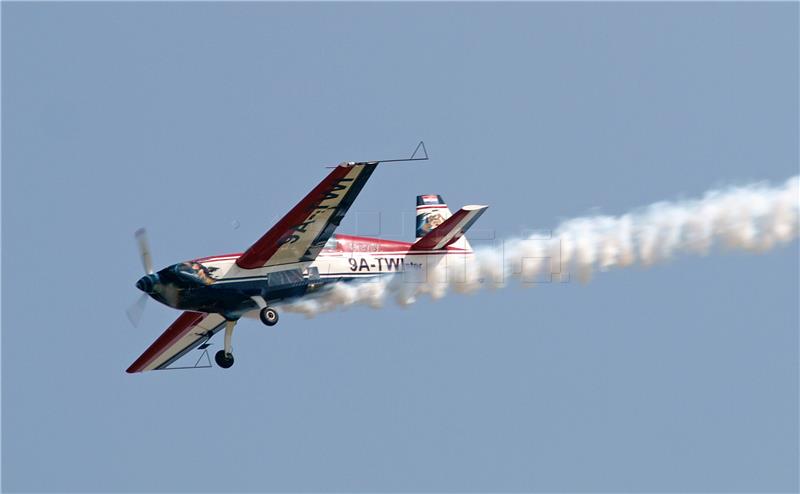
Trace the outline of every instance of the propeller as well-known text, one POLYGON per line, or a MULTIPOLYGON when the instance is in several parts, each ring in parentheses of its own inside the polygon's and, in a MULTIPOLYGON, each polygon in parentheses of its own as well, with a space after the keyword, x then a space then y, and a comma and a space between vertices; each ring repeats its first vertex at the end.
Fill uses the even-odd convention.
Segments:
POLYGON ((154 272, 147 234, 146 230, 143 228, 139 228, 135 233, 135 237, 137 241, 140 255, 144 269, 145 274, 151 274, 154 272))
MULTIPOLYGON (((140 228, 133 234, 137 242, 140 256, 145 273, 148 275, 154 272, 153 268, 152 257, 150 251, 146 229, 140 228)), ((143 292, 134 303, 126 310, 126 314, 133 327, 137 327, 143 315, 149 295, 143 292)))
POLYGON ((126 314, 133 327, 138 327, 139 323, 141 320, 147 301, 149 298, 148 294, 144 293, 126 310, 126 314))

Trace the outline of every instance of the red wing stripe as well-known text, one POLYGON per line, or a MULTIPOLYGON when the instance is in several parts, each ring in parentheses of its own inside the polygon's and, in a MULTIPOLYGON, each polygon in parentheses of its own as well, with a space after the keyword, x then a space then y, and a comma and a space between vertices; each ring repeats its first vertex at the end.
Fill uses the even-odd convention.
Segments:
POLYGON ((186 311, 179 316, 169 327, 126 371, 130 373, 140 372, 162 353, 173 345, 189 331, 200 323, 208 315, 204 313, 186 311))
POLYGON ((243 269, 253 269, 263 266, 275 253, 281 246, 288 233, 308 216, 312 210, 324 197, 327 191, 350 172, 352 168, 345 166, 337 166, 333 171, 278 222, 257 241, 243 254, 237 259, 236 264, 243 269))

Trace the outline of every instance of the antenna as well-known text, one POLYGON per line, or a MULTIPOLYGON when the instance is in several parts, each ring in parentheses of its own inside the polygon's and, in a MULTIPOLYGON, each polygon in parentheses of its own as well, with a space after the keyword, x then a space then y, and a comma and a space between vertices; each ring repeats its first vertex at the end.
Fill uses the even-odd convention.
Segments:
POLYGON ((412 154, 409 158, 399 159, 390 159, 356 162, 344 162, 339 165, 333 166, 328 166, 325 168, 335 168, 342 165, 349 166, 369 164, 416 161, 424 161, 429 159, 428 153, 424 143, 424 141, 420 141, 412 154), (417 156, 421 149, 422 153, 422 157, 417 157, 417 156))
POLYGON ((420 141, 412 154, 410 158, 404 159, 396 159, 382 160, 376 161, 379 163, 395 162, 414 161, 421 161, 429 159, 427 151, 425 146, 424 141, 420 141), (415 157, 421 148, 424 157, 415 157))

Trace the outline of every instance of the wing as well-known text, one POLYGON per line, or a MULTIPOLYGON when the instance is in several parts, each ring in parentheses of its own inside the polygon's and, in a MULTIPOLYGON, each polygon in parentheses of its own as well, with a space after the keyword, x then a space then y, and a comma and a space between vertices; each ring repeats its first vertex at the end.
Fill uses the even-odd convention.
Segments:
POLYGON ((249 269, 308 261, 313 261, 339 224, 377 165, 377 161, 369 163, 351 163, 339 165, 318 185, 255 243, 237 259, 236 263, 240 268, 249 269))
POLYGON ((133 373, 164 368, 205 341, 225 326, 225 318, 218 314, 211 314, 187 311, 180 315, 156 341, 128 368, 126 372, 133 373))

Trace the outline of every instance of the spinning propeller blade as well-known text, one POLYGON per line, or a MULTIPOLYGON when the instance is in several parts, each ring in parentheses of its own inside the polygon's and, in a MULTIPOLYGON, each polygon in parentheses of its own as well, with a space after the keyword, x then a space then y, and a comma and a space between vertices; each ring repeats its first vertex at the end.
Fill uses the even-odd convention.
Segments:
MULTIPOLYGON (((149 275, 154 272, 153 267, 152 258, 146 231, 143 227, 135 231, 135 238, 137 241, 139 252, 145 273, 149 275)), ((146 306, 147 301, 149 298, 148 294, 144 293, 126 310, 126 315, 133 326, 137 327, 141 319, 146 306)))
POLYGON ((142 317, 149 296, 144 293, 127 309, 126 314, 133 327, 137 327, 142 317))
POLYGON ((146 274, 151 274, 154 272, 147 234, 145 228, 140 228, 135 233, 135 237, 137 241, 140 255, 144 269, 146 274))

